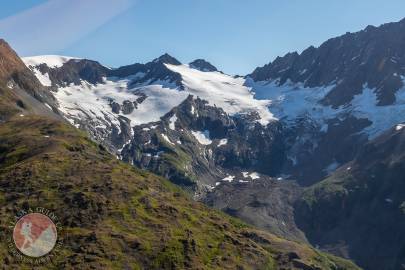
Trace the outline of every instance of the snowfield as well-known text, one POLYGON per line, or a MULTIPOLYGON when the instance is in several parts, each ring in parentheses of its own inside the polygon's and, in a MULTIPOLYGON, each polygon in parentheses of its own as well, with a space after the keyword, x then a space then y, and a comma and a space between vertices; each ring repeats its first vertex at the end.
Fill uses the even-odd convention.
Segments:
POLYGON ((245 79, 241 78, 237 78, 217 72, 204 72, 191 68, 187 65, 178 65, 180 66, 166 64, 166 67, 175 72, 181 74, 186 91, 192 95, 200 97, 200 98, 208 101, 210 105, 220 107, 227 113, 231 115, 242 114, 253 112, 257 112, 261 118, 259 121, 261 124, 266 125, 272 120, 276 120, 272 113, 267 108, 271 103, 271 101, 266 99, 260 100, 254 98, 250 88, 244 85, 245 79))
MULTIPOLYGON (((365 84, 362 93, 354 97, 350 104, 336 109, 319 103, 336 85, 312 88, 305 87, 301 84, 288 81, 282 85, 278 85, 278 80, 260 82, 256 82, 249 78, 237 78, 218 72, 203 72, 185 65, 177 65, 165 64, 168 69, 181 75, 184 90, 166 81, 156 81, 151 84, 129 87, 131 80, 145 74, 135 74, 126 78, 105 78, 103 83, 95 85, 84 82, 80 85, 72 85, 65 87, 61 87, 55 95, 60 105, 60 109, 73 124, 75 119, 87 119, 102 128, 112 125, 119 127, 118 117, 123 116, 129 119, 132 127, 138 125, 159 121, 166 114, 181 103, 190 95, 198 97, 209 102, 210 105, 220 107, 230 115, 248 114, 254 112, 259 116, 258 122, 264 125, 277 120, 287 120, 287 123, 303 117, 309 118, 317 124, 321 132, 328 132, 327 120, 345 117, 348 113, 358 118, 367 118, 373 123, 362 131, 372 139, 386 130, 405 121, 405 87, 396 93, 396 103, 388 106, 377 106, 377 97, 374 89, 370 89, 365 84), (110 105, 112 101, 121 104, 127 100, 133 102, 143 95, 147 96, 145 100, 137 105, 132 113, 125 115, 121 112, 117 114, 113 113, 110 105)), ((50 87, 51 83, 48 74, 43 74, 35 67, 44 63, 53 68, 60 67, 69 60, 79 58, 51 55, 22 58, 26 65, 32 69, 37 77, 43 85, 50 87)), ((212 143, 210 139, 202 133, 193 133, 202 145, 207 145, 212 143)), ((169 128, 174 130, 177 118, 173 117, 170 121, 169 128)), ((193 106, 190 113, 198 115, 193 106)), ((218 146, 226 145, 226 141, 221 141, 218 146)), ((405 77, 402 78, 405 84, 405 77)))
MULTIPOLYGON (((259 122, 264 125, 275 119, 266 106, 270 105, 270 100, 258 100, 254 98, 249 88, 243 85, 245 79, 237 78, 217 72, 204 72, 193 69, 186 65, 177 66, 166 64, 169 69, 182 75, 185 90, 180 89, 175 85, 165 81, 157 81, 152 84, 128 88, 132 78, 143 74, 135 74, 124 79, 110 78, 105 78, 103 84, 92 85, 83 81, 81 85, 70 85, 66 87, 60 87, 55 95, 59 103, 61 111, 66 115, 70 122, 74 123, 74 119, 87 119, 93 122, 99 122, 98 126, 103 127, 109 122, 118 127, 119 123, 117 119, 119 115, 126 117, 131 121, 131 126, 139 125, 157 121, 175 107, 179 105, 190 95, 196 96, 208 101, 211 105, 219 107, 231 115, 242 114, 257 112, 260 117, 259 122), (126 115, 113 113, 110 105, 112 101, 122 104, 125 100, 135 101, 139 98, 141 93, 148 97, 130 114, 126 115)), ((26 65, 32 69, 42 84, 46 86, 52 86, 48 74, 42 74, 36 67, 41 64, 46 64, 52 68, 58 68, 71 59, 79 59, 71 57, 50 55, 46 56, 27 57, 23 59, 26 65)), ((169 127, 173 128, 174 122, 169 127)))
POLYGON ((173 108, 177 106, 187 98, 188 94, 175 89, 167 88, 161 85, 150 85, 128 89, 127 86, 131 79, 114 80, 105 78, 104 83, 95 86, 83 81, 81 85, 71 85, 67 87, 60 88, 55 95, 60 104, 62 111, 68 116, 80 118, 85 117, 96 118, 102 121, 112 120, 113 123, 118 124, 118 116, 121 115, 131 120, 131 126, 134 126, 158 121, 173 108), (141 103, 137 107, 131 114, 114 114, 110 105, 111 100, 121 104, 126 100, 133 102, 140 97, 139 92, 144 94, 148 97, 141 103))
MULTIPOLYGON (((324 106, 319 102, 336 86, 334 85, 313 88, 305 87, 300 83, 287 82, 280 86, 277 81, 266 82, 255 82, 249 78, 246 81, 246 85, 252 88, 255 98, 272 101, 268 108, 276 118, 292 121, 300 117, 306 117, 311 119, 319 125, 320 131, 327 132, 328 128, 327 120, 338 118, 344 118, 348 113, 359 119, 368 119, 373 123, 362 131, 371 139, 375 138, 386 130, 396 125, 396 124, 405 122, 405 87, 399 90, 396 94, 396 103, 386 106, 377 106, 377 97, 375 89, 371 89, 366 85, 363 86, 362 93, 355 96, 348 106, 344 106, 334 109, 330 106, 324 106)), ((405 77, 402 78, 405 85, 405 77)))

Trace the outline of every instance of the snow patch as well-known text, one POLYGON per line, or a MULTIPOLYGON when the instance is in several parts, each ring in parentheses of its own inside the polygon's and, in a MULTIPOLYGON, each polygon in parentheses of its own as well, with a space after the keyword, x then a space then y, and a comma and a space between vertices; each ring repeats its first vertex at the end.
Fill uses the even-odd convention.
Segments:
POLYGON ((42 74, 40 70, 36 68, 34 68, 30 69, 34 72, 34 74, 43 86, 52 86, 52 83, 49 77, 49 74, 47 73, 42 74))
POLYGON ((121 154, 121 153, 125 147, 131 143, 131 139, 129 140, 125 143, 123 144, 121 148, 116 151, 120 154, 121 154))
POLYGON ((249 181, 243 180, 239 180, 239 183, 249 183, 249 181))
POLYGON ((166 140, 169 144, 174 145, 176 145, 172 142, 171 142, 167 135, 163 134, 160 135, 165 139, 163 140, 166 140))
POLYGON ((323 123, 320 130, 321 132, 326 133, 328 132, 328 129, 329 127, 327 123, 323 123))
POLYGON ((213 142, 212 141, 210 138, 210 134, 208 130, 206 130, 202 132, 200 131, 190 131, 200 144, 205 145, 209 145, 213 142))
POLYGON ((165 151, 160 151, 156 153, 157 154, 152 157, 154 158, 160 158, 160 157, 164 152, 165 151))
POLYGON ((7 84, 7 88, 12 89, 14 88, 14 84, 13 81, 8 81, 7 84))
POLYGON ((232 182, 235 178, 235 176, 229 175, 228 176, 222 179, 222 181, 232 182))
POLYGON ((375 89, 370 89, 366 85, 361 94, 356 96, 351 103, 354 108, 353 113, 356 117, 361 118, 366 118, 373 122, 372 124, 364 129, 371 139, 376 137, 385 131, 394 126, 405 121, 405 88, 400 89, 396 94, 396 101, 394 104, 385 106, 377 106, 378 101, 377 96, 375 89))
POLYGON ((405 126, 405 124, 398 124, 395 129, 398 131, 402 130, 405 126))
POLYGON ((52 107, 48 104, 46 103, 44 103, 45 105, 49 110, 53 111, 52 107))
POLYGON ((227 145, 228 141, 228 139, 224 138, 226 139, 221 139, 218 144, 218 148, 219 147, 226 145, 227 145))
POLYGON ((250 174, 249 173, 249 177, 253 180, 261 178, 260 177, 260 175, 258 173, 254 172, 250 174))
POLYGON ((39 56, 27 57, 22 58, 23 61, 27 67, 34 67, 38 66, 42 64, 46 64, 49 68, 58 68, 62 67, 65 63, 72 59, 81 59, 79 58, 71 57, 56 55, 43 55, 39 56))
MULTIPOLYGON (((342 106, 335 109, 330 106, 323 106, 320 101, 337 85, 331 85, 320 87, 309 88, 300 83, 293 83, 289 81, 282 85, 278 85, 277 81, 269 81, 255 82, 250 78, 246 78, 246 85, 252 88, 256 99, 272 100, 269 109, 274 116, 279 119, 283 119, 291 123, 300 118, 309 118, 315 122, 320 128, 322 132, 327 132, 328 128, 327 123, 328 120, 338 118, 344 118, 348 113, 359 119, 368 119, 373 123, 362 131, 371 139, 376 137, 386 130, 400 123, 405 122, 405 87, 396 92, 396 101, 394 104, 385 106, 377 106, 378 101, 375 89, 371 89, 365 84, 361 93, 355 96, 348 106, 342 106)), ((405 82, 405 77, 401 75, 401 79, 405 82)))
POLYGON ((354 57, 350 60, 353 61, 359 58, 361 56, 359 55, 358 55, 354 57))
POLYGON ((242 172, 243 177, 246 178, 251 178, 252 180, 259 179, 260 177, 260 175, 258 173, 254 172, 253 172, 249 174, 249 172, 242 172))
POLYGON ((307 69, 305 69, 299 72, 300 75, 304 75, 307 71, 307 69))
POLYGON ((175 113, 169 120, 169 127, 171 130, 175 130, 175 124, 177 120, 177 117, 175 113))

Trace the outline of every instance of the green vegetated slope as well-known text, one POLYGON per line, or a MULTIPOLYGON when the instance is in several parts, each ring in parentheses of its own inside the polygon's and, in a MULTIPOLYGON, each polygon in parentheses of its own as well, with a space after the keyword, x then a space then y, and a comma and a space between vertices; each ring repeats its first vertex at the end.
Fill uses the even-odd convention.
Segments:
MULTIPOLYGON (((249 269, 357 269, 354 265, 347 261, 321 253, 307 246, 283 240, 272 235, 252 229, 238 221, 193 201, 185 194, 166 180, 146 172, 138 170, 117 160, 102 147, 94 143, 78 131, 60 122, 35 116, 16 117, 0 125, 0 223, 2 232, 8 232, 7 223, 19 208, 36 207, 44 207, 55 212, 62 222, 64 228, 61 232, 64 241, 61 251, 52 264, 46 264, 43 269, 85 269, 93 267, 100 269, 216 269, 249 269)), ((24 269, 20 262, 10 254, 6 239, 9 235, 1 233, 0 260, 6 269, 24 269)))

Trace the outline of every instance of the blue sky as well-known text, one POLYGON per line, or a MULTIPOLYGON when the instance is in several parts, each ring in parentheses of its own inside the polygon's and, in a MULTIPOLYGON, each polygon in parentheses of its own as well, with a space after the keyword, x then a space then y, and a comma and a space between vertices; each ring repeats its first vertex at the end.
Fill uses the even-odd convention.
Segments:
POLYGON ((301 51, 310 45, 317 46, 329 38, 349 32, 358 31, 370 24, 377 25, 387 22, 397 21, 405 17, 405 0, 263 0, 100 0, 27 0, 21 1, 9 0, 3 1, 0 11, 0 37, 7 39, 20 55, 57 54, 81 57, 97 60, 104 64, 115 67, 136 62, 146 62, 166 52, 186 63, 198 58, 205 58, 222 70, 231 74, 248 74, 255 68, 271 61, 277 56, 292 51, 301 51))

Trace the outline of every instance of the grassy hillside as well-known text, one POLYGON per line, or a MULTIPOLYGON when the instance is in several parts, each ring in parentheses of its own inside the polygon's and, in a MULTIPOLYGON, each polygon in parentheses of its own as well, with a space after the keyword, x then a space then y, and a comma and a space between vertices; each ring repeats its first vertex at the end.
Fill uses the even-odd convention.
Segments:
MULTIPOLYGON (((78 131, 60 122, 36 116, 17 116, 0 125, 0 227, 3 232, 7 231, 7 223, 19 208, 34 208, 39 206, 53 210, 61 220, 63 225, 62 236, 64 240, 60 255, 55 258, 53 263, 45 265, 44 269, 238 269, 304 269, 358 269, 350 263, 296 243, 283 240, 272 235, 255 230, 233 219, 193 201, 167 181, 154 175, 133 168, 119 161, 78 131)), ((0 260, 5 269, 30 269, 30 265, 22 266, 9 252, 6 241, 9 235, 1 233, 0 260)))

